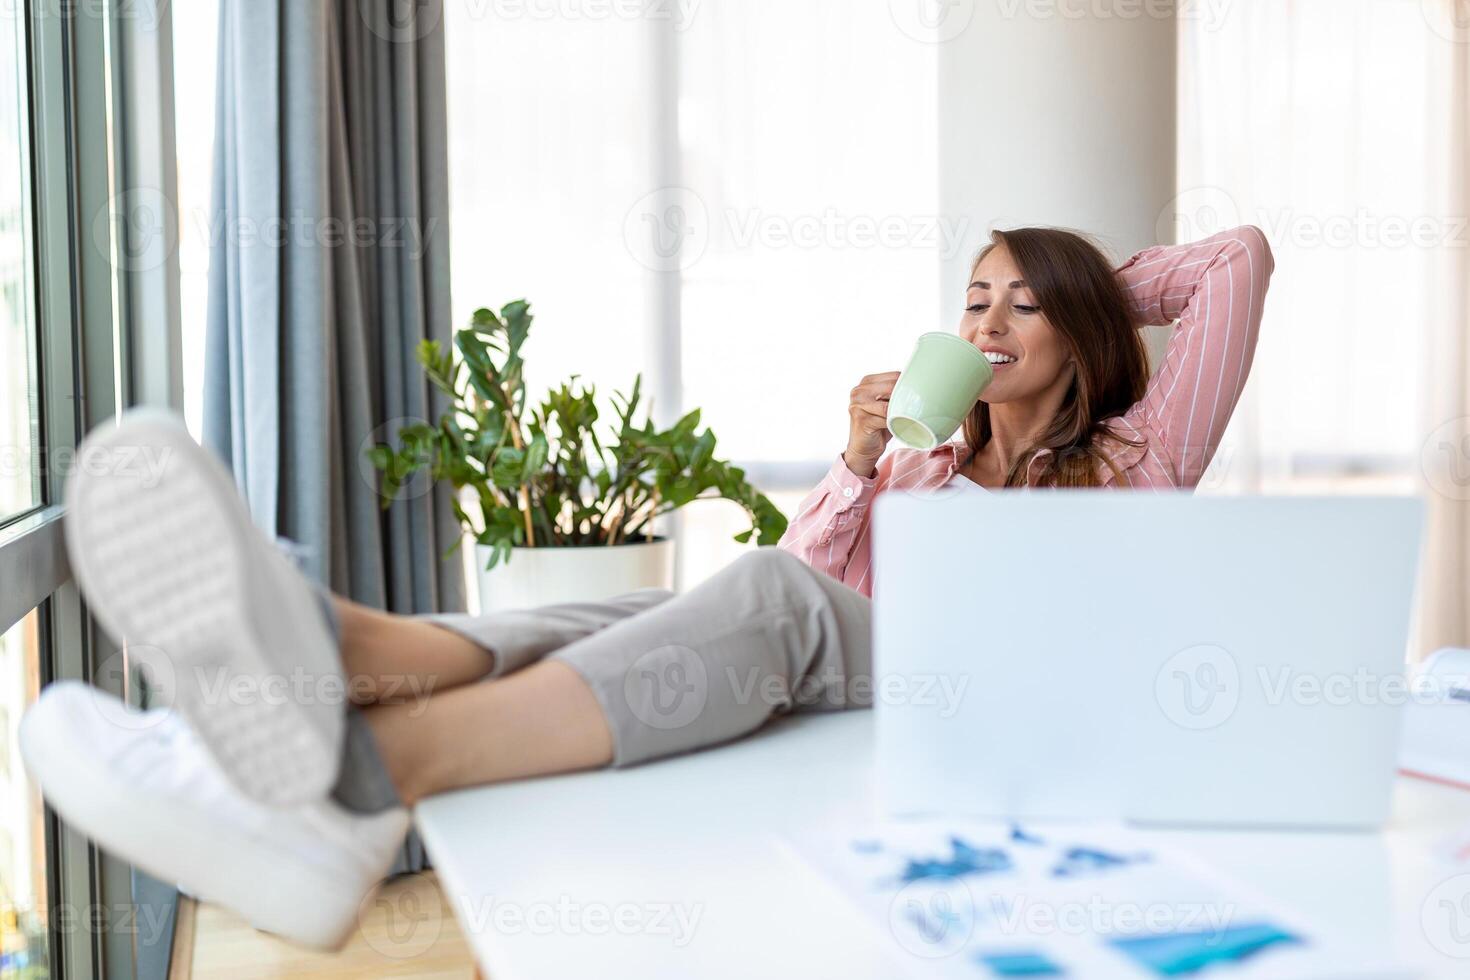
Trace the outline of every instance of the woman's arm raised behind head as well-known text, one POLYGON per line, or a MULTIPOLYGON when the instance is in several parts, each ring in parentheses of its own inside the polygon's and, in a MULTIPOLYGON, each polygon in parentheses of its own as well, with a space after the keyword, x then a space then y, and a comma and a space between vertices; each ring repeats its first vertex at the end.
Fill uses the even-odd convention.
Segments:
POLYGON ((1274 260, 1264 233, 1257 226, 1242 226, 1187 245, 1150 248, 1136 254, 1117 271, 1141 325, 1156 325, 1178 320, 1166 353, 1142 400, 1124 416, 1172 466, 1178 487, 1195 487, 1212 459, 1249 373, 1274 260))

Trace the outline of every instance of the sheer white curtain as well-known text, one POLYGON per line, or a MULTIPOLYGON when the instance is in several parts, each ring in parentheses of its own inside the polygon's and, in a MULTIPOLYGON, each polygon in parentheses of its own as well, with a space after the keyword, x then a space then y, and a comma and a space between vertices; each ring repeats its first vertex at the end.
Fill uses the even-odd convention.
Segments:
POLYGON ((706 4, 680 40, 684 182, 707 208, 713 233, 702 255, 687 267, 683 306, 685 391, 703 406, 727 453, 746 460, 829 463, 846 446, 848 391, 866 374, 900 367, 916 333, 939 328, 938 257, 955 230, 938 215, 936 64, 933 46, 918 43, 896 28, 886 4, 855 4, 841 0, 725 0, 706 4))
POLYGON ((465 0, 447 0, 445 5, 449 101, 453 305, 457 324, 465 323, 473 309, 529 298, 537 318, 527 349, 529 385, 536 393, 574 373, 603 389, 628 386, 643 365, 642 335, 650 311, 640 268, 623 244, 624 217, 635 201, 650 190, 652 108, 645 66, 650 56, 650 26, 637 18, 565 16, 583 8, 565 4, 498 4, 465 0))
POLYGON ((1410 482, 1417 445, 1419 386, 1432 303, 1432 250, 1401 242, 1409 225, 1427 218, 1432 236, 1444 232, 1442 195, 1429 179, 1429 165, 1446 153, 1444 128, 1426 107, 1446 81, 1429 55, 1438 43, 1415 4, 1374 0, 1293 0, 1233 6, 1221 23, 1181 20, 1179 181, 1182 210, 1201 234, 1235 221, 1262 225, 1275 251, 1277 264, 1249 394, 1213 475, 1220 486, 1241 489, 1292 488, 1320 478, 1331 484, 1368 474, 1410 482))
MULTIPOLYGON (((1181 20, 1179 180, 1186 235, 1237 222, 1258 223, 1271 241, 1278 263, 1248 394, 1206 483, 1206 492, 1420 492, 1431 504, 1430 540, 1443 544, 1453 515, 1426 468, 1426 438, 1441 421, 1465 414, 1464 311, 1450 301, 1470 238, 1448 174, 1466 165, 1448 122, 1454 59, 1464 59, 1465 45, 1437 25, 1432 0, 1285 0, 1235 6, 1222 21, 1181 20)), ((1444 642, 1470 642, 1464 622, 1449 624, 1447 599, 1464 608, 1465 572, 1442 546, 1429 551, 1417 650, 1444 642)))

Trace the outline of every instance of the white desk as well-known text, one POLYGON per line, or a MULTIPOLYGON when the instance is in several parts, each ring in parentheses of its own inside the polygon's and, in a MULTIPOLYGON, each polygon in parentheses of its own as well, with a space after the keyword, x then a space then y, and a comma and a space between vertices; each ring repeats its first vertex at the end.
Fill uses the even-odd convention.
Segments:
MULTIPOLYGON (((417 821, 448 898, 489 980, 534 980, 793 977, 891 980, 895 973, 876 926, 781 845, 781 835, 805 826, 860 820, 872 812, 872 713, 854 712, 786 719, 742 743, 628 770, 590 773, 467 790, 428 799, 417 809, 417 821), (680 946, 674 908, 699 916, 689 940, 680 946), (578 915, 606 916, 581 924, 578 915)), ((1399 780, 1392 823, 1383 834, 1167 832, 1174 846, 1200 854, 1231 876, 1321 921, 1338 924, 1368 952, 1395 951, 1429 977, 1470 978, 1470 869, 1435 862, 1431 848, 1448 834, 1470 826, 1470 793, 1415 780, 1399 780), (1461 901, 1458 943, 1448 927, 1457 910, 1439 900, 1461 901)))

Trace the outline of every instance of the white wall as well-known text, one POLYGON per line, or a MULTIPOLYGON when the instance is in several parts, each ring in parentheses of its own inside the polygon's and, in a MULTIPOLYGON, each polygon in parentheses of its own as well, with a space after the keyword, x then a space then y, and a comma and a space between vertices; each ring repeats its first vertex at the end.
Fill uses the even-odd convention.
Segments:
POLYGON ((1158 242, 1163 211, 1175 194, 1176 21, 1149 16, 1146 5, 1115 4, 1117 12, 1136 10, 1136 16, 1076 16, 1080 10, 1105 10, 1107 5, 1000 0, 973 4, 971 20, 959 35, 939 44, 939 189, 941 214, 967 218, 966 247, 942 256, 942 313, 948 325, 958 323, 971 259, 994 226, 1057 225, 1093 233, 1119 258, 1158 242))

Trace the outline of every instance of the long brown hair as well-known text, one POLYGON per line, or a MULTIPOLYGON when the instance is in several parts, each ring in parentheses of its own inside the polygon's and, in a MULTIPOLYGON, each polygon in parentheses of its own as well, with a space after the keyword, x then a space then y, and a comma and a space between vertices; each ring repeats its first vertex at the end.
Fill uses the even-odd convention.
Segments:
MULTIPOLYGON (((991 240, 974 259, 971 273, 995 247, 1004 247, 1016 263, 1045 316, 1066 344, 1076 364, 1075 378, 1057 414, 1032 445, 1011 465, 1004 486, 1097 487, 1099 463, 1117 471, 1099 445, 1103 439, 1128 442, 1105 427, 1103 421, 1123 414, 1144 395, 1148 380, 1147 357, 1124 291, 1103 251, 1089 240, 1073 232, 1045 227, 992 231, 991 240), (1033 483, 1027 478, 1031 466, 1043 449, 1051 452, 1040 457, 1039 478, 1033 483)), ((981 400, 964 423, 964 435, 971 453, 980 451, 991 438, 990 407, 981 400)))

